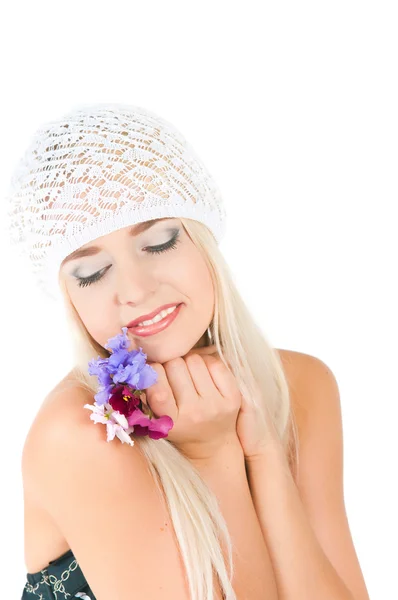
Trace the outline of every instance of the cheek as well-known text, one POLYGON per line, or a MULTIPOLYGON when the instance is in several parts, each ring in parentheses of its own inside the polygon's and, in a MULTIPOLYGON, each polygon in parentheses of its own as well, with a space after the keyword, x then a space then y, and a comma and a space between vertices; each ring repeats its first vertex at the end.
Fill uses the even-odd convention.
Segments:
POLYGON ((188 297, 190 302, 202 313, 212 315, 214 303, 214 290, 210 272, 205 262, 199 253, 196 251, 188 254, 184 259, 184 264, 182 265, 176 280, 179 289, 188 297))
POLYGON ((98 293, 94 303, 90 293, 81 293, 74 290, 70 292, 70 298, 81 320, 89 333, 100 345, 104 346, 111 335, 114 335, 113 331, 109 331, 110 319, 104 319, 104 313, 106 313, 106 309, 98 293))

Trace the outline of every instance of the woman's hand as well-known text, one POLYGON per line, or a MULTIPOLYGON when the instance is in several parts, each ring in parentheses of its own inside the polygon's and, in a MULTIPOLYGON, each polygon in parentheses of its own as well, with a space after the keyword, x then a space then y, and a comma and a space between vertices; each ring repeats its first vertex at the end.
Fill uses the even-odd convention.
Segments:
POLYGON ((145 400, 156 417, 169 415, 175 423, 166 437, 191 460, 207 459, 212 457, 229 445, 239 448, 239 441, 236 430, 237 417, 241 403, 241 395, 234 376, 225 366, 220 358, 209 354, 199 355, 195 349, 185 356, 173 359, 163 364, 147 362, 158 373, 158 381, 145 390, 145 400))
MULTIPOLYGON (((241 394, 242 400, 237 422, 237 434, 239 438, 247 461, 255 460, 265 454, 266 450, 271 444, 279 446, 280 442, 275 426, 266 407, 264 406, 265 414, 248 400, 245 394, 241 394)), ((260 391, 257 387, 257 399, 260 406, 263 406, 263 402, 260 403, 260 391)))
MULTIPOLYGON (((265 415, 250 402, 244 394, 240 394, 240 406, 236 426, 236 430, 246 461, 254 460, 263 455, 269 442, 280 444, 279 438, 276 430, 268 411, 265 415)), ((192 349, 185 357, 193 353, 197 353, 203 356, 210 356, 219 357, 215 345, 192 349)), ((260 391, 257 387, 257 400, 260 400, 260 391)))

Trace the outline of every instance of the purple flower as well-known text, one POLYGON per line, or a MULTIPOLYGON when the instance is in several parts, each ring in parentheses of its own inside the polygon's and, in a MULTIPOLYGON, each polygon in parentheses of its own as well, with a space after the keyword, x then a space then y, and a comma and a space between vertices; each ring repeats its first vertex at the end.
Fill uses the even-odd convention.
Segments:
POLYGON ((134 389, 141 390, 145 389, 157 382, 157 373, 151 366, 146 364, 147 355, 143 351, 141 347, 137 350, 127 351, 130 341, 126 335, 127 327, 122 328, 123 333, 111 338, 105 346, 114 351, 109 358, 103 358, 93 359, 89 361, 89 374, 97 376, 99 383, 102 388, 95 396, 96 401, 100 406, 109 400, 114 385, 118 383, 124 383, 134 389))

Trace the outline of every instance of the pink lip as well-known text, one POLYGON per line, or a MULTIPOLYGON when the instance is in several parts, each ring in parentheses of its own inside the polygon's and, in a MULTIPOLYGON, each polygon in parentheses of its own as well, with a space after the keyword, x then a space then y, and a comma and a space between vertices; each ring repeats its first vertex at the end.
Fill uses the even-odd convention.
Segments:
MULTIPOLYGON (((137 336, 144 337, 156 334, 165 329, 174 321, 180 311, 182 304, 181 302, 174 311, 161 320, 151 325, 141 327, 137 326, 129 327, 129 329, 133 335, 137 336)), ((176 306, 174 304, 168 306, 176 306)))
POLYGON ((132 321, 125 326, 129 328, 134 327, 139 323, 144 321, 153 319, 157 314, 163 310, 165 310, 174 306, 179 305, 176 303, 171 303, 158 307, 157 309, 150 313, 145 315, 142 315, 138 318, 132 321))

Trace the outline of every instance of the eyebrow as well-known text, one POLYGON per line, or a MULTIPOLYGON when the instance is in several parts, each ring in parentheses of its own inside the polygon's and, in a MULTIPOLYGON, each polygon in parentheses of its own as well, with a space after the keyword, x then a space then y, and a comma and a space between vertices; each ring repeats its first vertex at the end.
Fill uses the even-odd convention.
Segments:
MULTIPOLYGON (((89 247, 82 248, 75 251, 69 255, 62 261, 62 265, 64 265, 68 262, 85 256, 92 256, 97 254, 103 249, 97 246, 87 246, 89 247)), ((128 232, 128 235, 133 237, 137 236, 151 227, 157 223, 157 222, 165 220, 165 218, 160 218, 147 221, 134 225, 128 232)))

